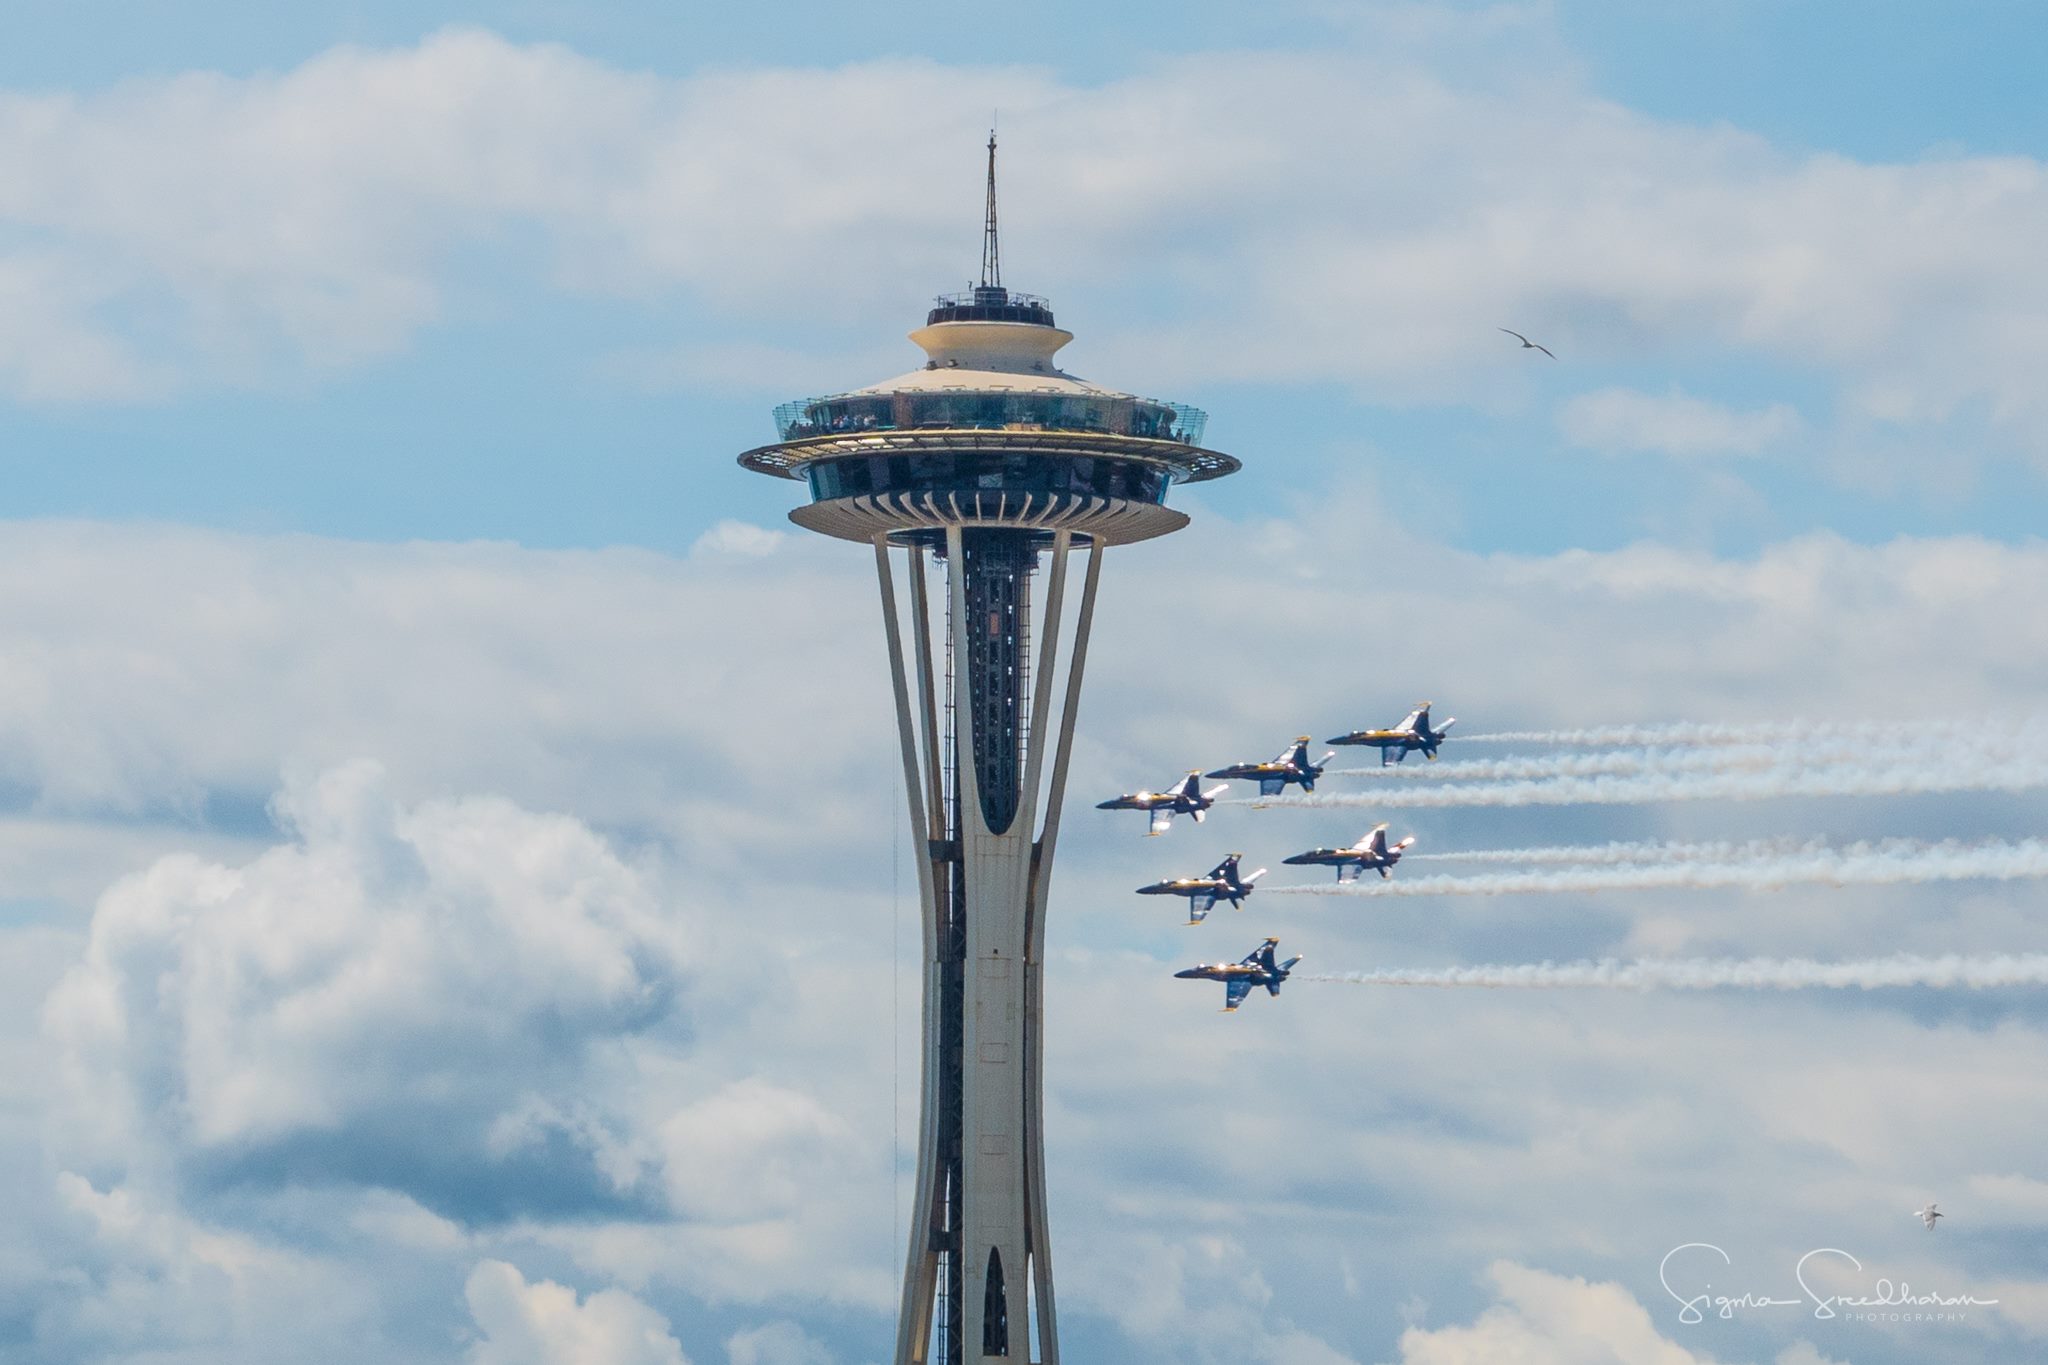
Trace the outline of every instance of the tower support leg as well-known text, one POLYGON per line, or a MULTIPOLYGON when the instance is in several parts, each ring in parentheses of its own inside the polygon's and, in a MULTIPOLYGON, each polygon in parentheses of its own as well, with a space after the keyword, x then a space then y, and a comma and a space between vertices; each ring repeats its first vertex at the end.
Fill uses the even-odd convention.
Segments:
POLYGON ((950 668, 943 700, 951 744, 941 756, 934 649, 922 549, 909 551, 911 648, 906 651, 891 551, 883 540, 875 548, 911 822, 922 833, 917 861, 924 944, 923 1056, 917 1178, 896 1355, 899 1365, 968 1365, 977 1360, 1028 1361, 1034 1324, 1040 1365, 1058 1365, 1042 1142, 1044 921, 1051 860, 1101 564, 1101 547, 1091 550, 1057 725, 1051 715, 1073 537, 1064 531, 1051 534, 1049 579, 1034 661, 1031 583, 1044 539, 1019 531, 953 528, 946 530, 947 591, 944 628, 950 668), (1041 789, 1047 746, 1054 751, 1049 784, 1041 789))

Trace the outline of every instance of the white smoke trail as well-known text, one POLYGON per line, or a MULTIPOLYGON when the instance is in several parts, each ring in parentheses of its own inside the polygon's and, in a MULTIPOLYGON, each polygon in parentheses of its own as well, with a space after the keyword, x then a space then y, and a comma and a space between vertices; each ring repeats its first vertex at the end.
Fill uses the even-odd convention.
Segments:
POLYGON ((1961 880, 2013 880, 2048 876, 2048 842, 2032 840, 1979 842, 1892 840, 1834 848, 1811 846, 1777 857, 1750 861, 1572 866, 1554 870, 1271 887, 1264 895, 1431 896, 1601 892, 1610 890, 1711 889, 1772 890, 1795 884, 1854 886, 1916 884, 1961 880))
POLYGON ((1320 792, 1296 797, 1240 798, 1237 803, 1273 807, 1338 808, 1416 808, 1643 803, 1701 799, 1752 800, 1788 797, 1889 795, 1970 791, 2021 791, 2048 787, 2048 726, 2034 721, 2015 729, 1948 733, 1929 731, 1861 743, 1837 737, 1820 744, 1794 744, 1752 755, 1746 749, 1726 763, 1701 750, 1650 750, 1628 758, 1634 769, 1582 775, 1559 769, 1554 775, 1465 783, 1387 783, 1369 792, 1320 792))
POLYGON ((2048 954, 1924 957, 1899 955, 1887 958, 1826 962, 1802 959, 1601 960, 1559 964, 1487 965, 1443 969, 1311 974, 1295 971, 1292 980, 1390 986, 1505 988, 1711 989, 1725 987, 1786 990, 1809 988, 1876 989, 1919 985, 1976 989, 2048 984, 2048 954))
POLYGON ((1565 777, 1631 776, 1648 773, 1764 770, 1774 766, 1837 766, 1925 760, 1938 763, 1951 755, 2032 751, 2048 756, 2048 726, 2033 721, 2012 725, 1929 723, 1906 728, 1870 727, 1788 735, 1768 743, 1729 740, 1723 743, 1649 745, 1607 752, 1518 755, 1506 758, 1328 769, 1327 776, 1454 781, 1497 781, 1565 777))
MULTIPOLYGON (((1522 756, 1487 760, 1458 760, 1433 764, 1373 766, 1326 769, 1325 777, 1360 777, 1397 780, 1492 781, 1564 777, 1630 776, 1647 772, 1761 770, 1786 761, 1783 749, 1746 745, 1715 748, 1686 748, 1522 756)), ((1824 751, 1808 750, 1817 757, 1824 751)))
POLYGON ((1802 736, 1819 735, 1870 737, 1903 729, 1903 723, 1837 722, 1698 723, 1674 722, 1642 725, 1618 725, 1542 731, 1510 731, 1467 734, 1454 737, 1461 743, 1483 742, 1568 745, 1591 747, 1622 747, 1648 745, 1707 745, 1741 743, 1771 743, 1802 736))
POLYGON ((1654 841, 1471 850, 1406 854, 1404 861, 1449 861, 1550 866, 1600 866, 1622 864, 1661 864, 1723 862, 1782 857, 1796 853, 1825 851, 1826 845, 1818 840, 1782 839, 1688 843, 1654 841))

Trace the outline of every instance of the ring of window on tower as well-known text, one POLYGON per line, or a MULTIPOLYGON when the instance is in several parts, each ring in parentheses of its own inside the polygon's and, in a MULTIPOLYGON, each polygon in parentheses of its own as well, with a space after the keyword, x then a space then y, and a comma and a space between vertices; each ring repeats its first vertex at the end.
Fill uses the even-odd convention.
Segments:
POLYGON ((1065 456, 980 450, 958 450, 942 452, 841 457, 808 462, 802 467, 814 500, 825 501, 876 493, 1004 493, 1035 496, 1080 495, 1156 504, 1164 502, 1171 479, 1165 466, 1094 456, 1065 456))

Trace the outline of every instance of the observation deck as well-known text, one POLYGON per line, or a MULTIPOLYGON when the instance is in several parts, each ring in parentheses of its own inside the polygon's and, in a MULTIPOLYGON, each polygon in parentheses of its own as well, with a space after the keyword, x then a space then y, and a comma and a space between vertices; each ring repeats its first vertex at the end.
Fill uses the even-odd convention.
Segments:
POLYGON ((773 411, 780 440, 739 456, 749 470, 807 482, 813 501, 789 514, 805 528, 851 540, 926 541, 949 524, 1068 531, 1087 541, 1115 544, 1147 539, 1178 529, 1189 519, 1164 504, 1170 487, 1220 477, 1241 467, 1234 457, 1201 446, 1208 415, 1193 406, 1108 390, 1055 368, 1051 358, 1073 335, 1057 327, 1047 301, 987 284, 962 294, 941 296, 912 338, 929 357, 921 369, 866 388, 782 404, 773 411))

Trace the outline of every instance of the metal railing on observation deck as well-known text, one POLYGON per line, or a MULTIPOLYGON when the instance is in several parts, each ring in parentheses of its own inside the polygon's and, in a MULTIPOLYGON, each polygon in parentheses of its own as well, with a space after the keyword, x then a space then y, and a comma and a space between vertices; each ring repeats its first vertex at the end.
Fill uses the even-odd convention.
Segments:
POLYGON ((773 411, 780 438, 785 441, 869 431, 907 431, 923 429, 989 429, 1063 431, 1169 440, 1191 446, 1200 446, 1208 414, 1192 406, 1136 397, 1007 391, 921 390, 891 393, 834 395, 779 404, 773 411))
POLYGON ((965 292, 938 296, 927 316, 927 323, 990 321, 1023 323, 1048 327, 1056 326, 1049 301, 1039 296, 1008 290, 999 286, 982 286, 965 292))

